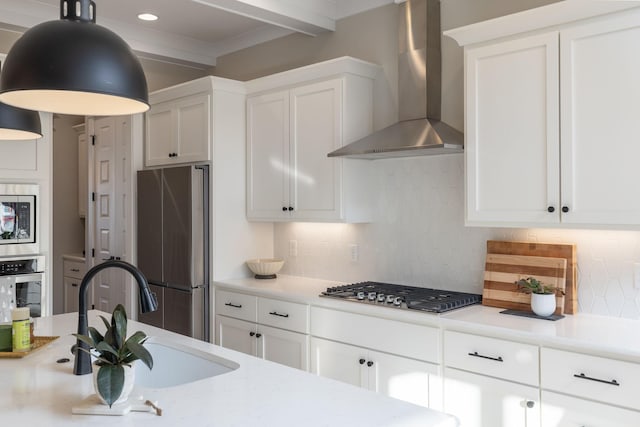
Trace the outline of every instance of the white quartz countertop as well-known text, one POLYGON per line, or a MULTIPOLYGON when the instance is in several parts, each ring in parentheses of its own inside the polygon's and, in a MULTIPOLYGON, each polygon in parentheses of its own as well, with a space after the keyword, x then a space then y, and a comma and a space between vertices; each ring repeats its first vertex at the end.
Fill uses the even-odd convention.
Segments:
POLYGON ((540 345, 577 351, 640 362, 640 321, 579 313, 556 321, 520 317, 500 313, 503 309, 477 305, 455 310, 442 314, 435 314, 339 300, 318 295, 328 287, 343 284, 339 282, 292 276, 278 275, 277 279, 263 280, 250 278, 216 281, 215 287, 273 297, 346 311, 386 318, 434 326, 448 329, 533 343, 540 345))
POLYGON ((63 259, 71 261, 84 262, 85 262, 85 257, 83 254, 79 253, 72 253, 68 254, 64 254, 63 256, 63 259))
MULTIPOLYGON (((73 358, 68 351, 75 340, 70 334, 76 329, 77 315, 73 313, 37 319, 35 335, 59 335, 60 338, 37 352, 22 359, 0 359, 0 425, 81 426, 215 426, 272 426, 276 427, 297 426, 347 426, 352 427, 397 426, 448 427, 458 425, 454 418, 441 413, 390 398, 352 386, 320 377, 136 322, 129 321, 129 331, 142 330, 157 340, 205 351, 238 363, 240 367, 232 372, 188 384, 162 389, 135 389, 133 393, 158 402, 163 411, 162 417, 149 413, 131 413, 121 416, 72 415, 71 408, 93 392, 92 375, 76 376, 72 374, 73 358), (71 362, 59 364, 55 362, 62 357, 69 357, 71 362)), ((102 324, 96 316, 101 312, 91 311, 88 325, 103 329, 102 324)))

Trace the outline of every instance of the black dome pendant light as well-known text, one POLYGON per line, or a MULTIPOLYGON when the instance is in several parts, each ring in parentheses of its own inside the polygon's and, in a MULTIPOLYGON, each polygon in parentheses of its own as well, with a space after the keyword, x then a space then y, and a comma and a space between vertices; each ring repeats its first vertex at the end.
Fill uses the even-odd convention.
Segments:
POLYGON ((42 137, 41 124, 38 111, 27 110, 11 106, 0 102, 0 140, 32 140, 42 137))
POLYGON ((96 8, 94 0, 60 0, 60 20, 41 23, 28 30, 15 43, 7 55, 0 79, 0 101, 26 109, 73 115, 120 115, 144 112, 149 108, 147 84, 141 64, 131 49, 123 39, 105 27, 96 24, 96 8))

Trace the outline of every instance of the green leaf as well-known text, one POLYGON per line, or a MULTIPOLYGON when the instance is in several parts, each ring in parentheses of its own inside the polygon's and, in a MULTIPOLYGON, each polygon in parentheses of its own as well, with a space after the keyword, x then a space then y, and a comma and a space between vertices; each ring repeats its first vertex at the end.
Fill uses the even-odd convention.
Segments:
POLYGON ((111 407, 114 402, 121 396, 124 385, 124 367, 117 365, 104 365, 99 367, 99 370, 97 376, 97 384, 98 392, 107 403, 111 407))
POLYGON ((104 341, 104 339, 103 335, 98 332, 95 328, 91 327, 89 327, 89 334, 95 343, 98 343, 104 341))
POLYGON ((151 371, 153 367, 153 360, 152 356, 148 351, 140 342, 128 340, 126 345, 127 347, 135 358, 141 360, 151 371))
POLYGON ((125 340, 127 332, 127 318, 125 308, 119 303, 113 311, 112 321, 112 325, 115 330, 114 336, 116 345, 115 347, 119 349, 123 347, 125 340))
POLYGON ((75 334, 73 334, 77 339, 88 344, 91 348, 95 348, 97 346, 92 338, 85 335, 75 334))
POLYGON ((118 353, 116 349, 115 349, 104 341, 102 341, 96 346, 96 350, 98 350, 101 354, 108 353, 113 355, 117 358, 118 357, 118 353))
POLYGON ((111 326, 110 323, 104 316, 100 315, 99 317, 101 318, 104 324, 107 329, 107 331, 110 327, 111 326))

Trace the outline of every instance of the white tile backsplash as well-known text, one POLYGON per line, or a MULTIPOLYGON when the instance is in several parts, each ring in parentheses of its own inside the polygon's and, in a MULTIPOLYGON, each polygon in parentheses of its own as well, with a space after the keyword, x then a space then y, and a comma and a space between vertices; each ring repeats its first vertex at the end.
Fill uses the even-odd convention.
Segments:
POLYGON ((481 228, 464 226, 463 155, 375 160, 377 198, 374 203, 374 221, 369 224, 330 224, 280 223, 275 226, 275 255, 286 260, 282 273, 347 282, 372 280, 481 293, 487 239, 502 240, 575 243, 578 249, 578 290, 580 311, 617 317, 640 319, 640 292, 633 284, 633 264, 640 261, 640 231, 481 228), (297 240, 298 252, 297 257, 289 257, 290 240, 297 240), (358 244, 359 258, 357 262, 351 261, 351 247, 358 244))

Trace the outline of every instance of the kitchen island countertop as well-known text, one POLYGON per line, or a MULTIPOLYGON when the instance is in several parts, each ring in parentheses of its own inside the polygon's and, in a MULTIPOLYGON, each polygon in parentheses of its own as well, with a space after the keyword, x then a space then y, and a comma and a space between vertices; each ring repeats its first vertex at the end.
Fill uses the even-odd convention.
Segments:
MULTIPOLYGON (((323 378, 133 321, 129 321, 129 333, 141 329, 158 341, 183 346, 210 353, 237 363, 241 366, 234 371, 188 384, 162 389, 134 389, 134 395, 157 401, 163 412, 162 417, 149 413, 132 413, 118 417, 104 416, 72 415, 71 408, 93 392, 92 375, 76 376, 72 374, 73 358, 69 350, 75 339, 70 335, 76 328, 77 314, 71 313, 37 319, 35 333, 42 336, 60 335, 59 339, 42 349, 21 359, 0 359, 0 419, 3 425, 15 425, 68 426, 72 425, 165 426, 312 426, 393 426, 452 427, 458 424, 453 417, 332 380, 323 378), (59 358, 71 358, 69 363, 55 363, 59 358)), ((90 311, 89 324, 103 330, 101 321, 97 317, 100 312, 90 311)))

